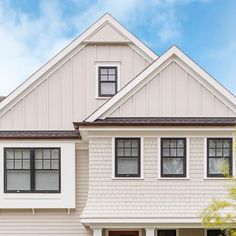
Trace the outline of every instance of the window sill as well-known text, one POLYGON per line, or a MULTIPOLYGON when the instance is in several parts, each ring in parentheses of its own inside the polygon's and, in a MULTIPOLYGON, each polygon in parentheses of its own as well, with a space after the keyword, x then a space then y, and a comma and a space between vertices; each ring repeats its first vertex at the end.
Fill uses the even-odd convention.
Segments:
POLYGON ((6 199, 59 199, 61 198, 61 194, 59 193, 54 194, 50 193, 45 193, 47 194, 43 193, 44 194, 40 193, 4 193, 3 198, 6 199))
POLYGON ((160 177, 156 179, 161 180, 190 180, 190 178, 188 177, 178 177, 180 178, 176 177, 160 177))
POLYGON ((144 177, 113 177, 112 180, 144 180, 144 177))
POLYGON ((100 100, 107 100, 111 98, 113 96, 115 95, 113 95, 109 97, 95 97, 95 99, 100 100))
MULTIPOLYGON (((230 178, 222 177, 206 177, 202 180, 232 180, 230 178)), ((235 177, 231 178, 234 179, 234 178, 235 177)))

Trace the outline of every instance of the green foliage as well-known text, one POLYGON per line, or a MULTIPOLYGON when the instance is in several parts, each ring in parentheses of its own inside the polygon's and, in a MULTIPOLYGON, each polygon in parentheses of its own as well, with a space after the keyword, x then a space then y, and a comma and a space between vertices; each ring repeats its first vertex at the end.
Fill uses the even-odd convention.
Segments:
MULTIPOLYGON (((222 169, 222 173, 224 174, 226 178, 230 179, 231 183, 231 185, 229 189, 228 190, 228 195, 226 199, 222 200, 213 200, 211 204, 201 212, 202 223, 205 228, 218 228, 232 236, 236 236, 236 179, 231 176, 228 175, 229 171, 225 164, 222 169)), ((235 153, 236 147, 236 142, 233 143, 234 147, 233 149, 235 153)), ((234 136, 236 135, 235 131, 234 136)))

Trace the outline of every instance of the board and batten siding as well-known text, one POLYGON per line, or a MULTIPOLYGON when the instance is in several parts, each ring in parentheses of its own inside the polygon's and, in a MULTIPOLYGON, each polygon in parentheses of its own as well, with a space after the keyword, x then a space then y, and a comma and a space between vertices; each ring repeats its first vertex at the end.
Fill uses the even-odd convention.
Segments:
POLYGON ((88 186, 88 149, 76 149, 76 209, 72 209, 69 215, 66 209, 35 209, 35 214, 32 214, 32 209, 10 210, 0 210, 0 235, 16 236, 17 235, 30 235, 35 236, 44 235, 57 236, 55 235, 66 236, 71 235, 92 236, 92 231, 86 228, 80 222, 80 216, 86 203, 87 198, 88 186))
POLYGON ((201 78, 194 77, 192 72, 191 74, 178 63, 173 60, 169 60, 171 61, 162 66, 162 69, 150 75, 150 80, 140 89, 134 93, 116 109, 110 113, 109 117, 160 117, 158 116, 167 117, 213 117, 217 116, 219 117, 236 116, 234 112, 216 96, 217 92, 213 93, 201 83, 201 78))
MULTIPOLYGON (((112 159, 114 149, 112 147, 112 137, 94 137, 89 140, 89 190, 87 203, 81 217, 86 220, 110 218, 133 218, 162 219, 175 219, 184 218, 199 219, 200 212, 211 202, 213 198, 220 199, 224 198, 227 193, 227 184, 231 184, 229 180, 209 179, 205 179, 204 172, 205 163, 204 151, 205 153, 204 142, 204 137, 189 137, 187 141, 189 148, 187 152, 187 165, 189 168, 189 178, 185 179, 159 179, 160 170, 159 155, 159 144, 158 137, 143 137, 143 144, 144 151, 143 161, 144 179, 116 179, 112 178, 112 159)), ((173 137, 177 134, 169 134, 168 137, 173 137)))
POLYGON ((120 86, 121 88, 129 82, 136 75, 142 71, 149 63, 129 45, 125 44, 89 44, 84 47, 75 49, 53 68, 40 78, 21 95, 15 99, 5 108, 0 113, 0 129, 9 130, 13 129, 17 130, 44 129, 73 129, 73 121, 82 121, 106 101, 106 99, 96 99, 96 63, 116 63, 120 64, 120 86))

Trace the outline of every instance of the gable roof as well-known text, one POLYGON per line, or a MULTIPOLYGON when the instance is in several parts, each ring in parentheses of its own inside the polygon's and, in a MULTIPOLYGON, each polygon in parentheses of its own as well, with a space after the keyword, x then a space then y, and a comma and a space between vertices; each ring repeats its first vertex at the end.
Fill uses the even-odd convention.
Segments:
POLYGON ((177 57, 186 64, 193 70, 202 78, 203 78, 205 82, 212 86, 224 99, 229 107, 236 113, 236 97, 225 88, 216 80, 204 70, 190 58, 185 54, 176 46, 174 45, 155 61, 151 64, 145 69, 129 83, 115 95, 88 117, 84 120, 87 122, 93 122, 98 119, 103 119, 107 117, 109 110, 116 106, 120 101, 120 103, 128 97, 132 95, 134 90, 139 86, 143 85, 148 76, 170 58, 173 57, 177 57))
MULTIPOLYGON (((94 42, 93 40, 90 40, 95 34, 97 32, 105 26, 108 25, 117 33, 119 32, 121 34, 121 38, 124 38, 123 42, 135 45, 138 51, 139 51, 146 55, 150 58, 151 62, 157 59, 158 57, 154 52, 141 41, 132 34, 114 18, 108 13, 107 13, 100 18, 92 25, 62 50, 54 57, 33 74, 18 87, 8 95, 5 99, 1 101, 0 106, 0 110, 7 106, 12 100, 18 96, 27 88, 35 82, 39 78, 43 75, 74 49, 79 45, 83 43, 84 46, 89 43, 94 42)), ((113 41, 110 42, 113 43, 113 41)))

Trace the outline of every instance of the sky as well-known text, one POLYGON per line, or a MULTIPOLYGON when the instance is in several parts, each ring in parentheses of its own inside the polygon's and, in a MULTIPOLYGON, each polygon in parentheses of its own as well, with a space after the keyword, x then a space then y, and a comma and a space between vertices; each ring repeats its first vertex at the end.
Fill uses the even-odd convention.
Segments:
POLYGON ((100 17, 107 12, 111 14, 127 28, 131 32, 144 42, 159 55, 163 54, 171 45, 175 44, 179 47, 203 68, 236 96, 236 0, 0 0, 0 95, 6 96, 32 74, 100 17))

